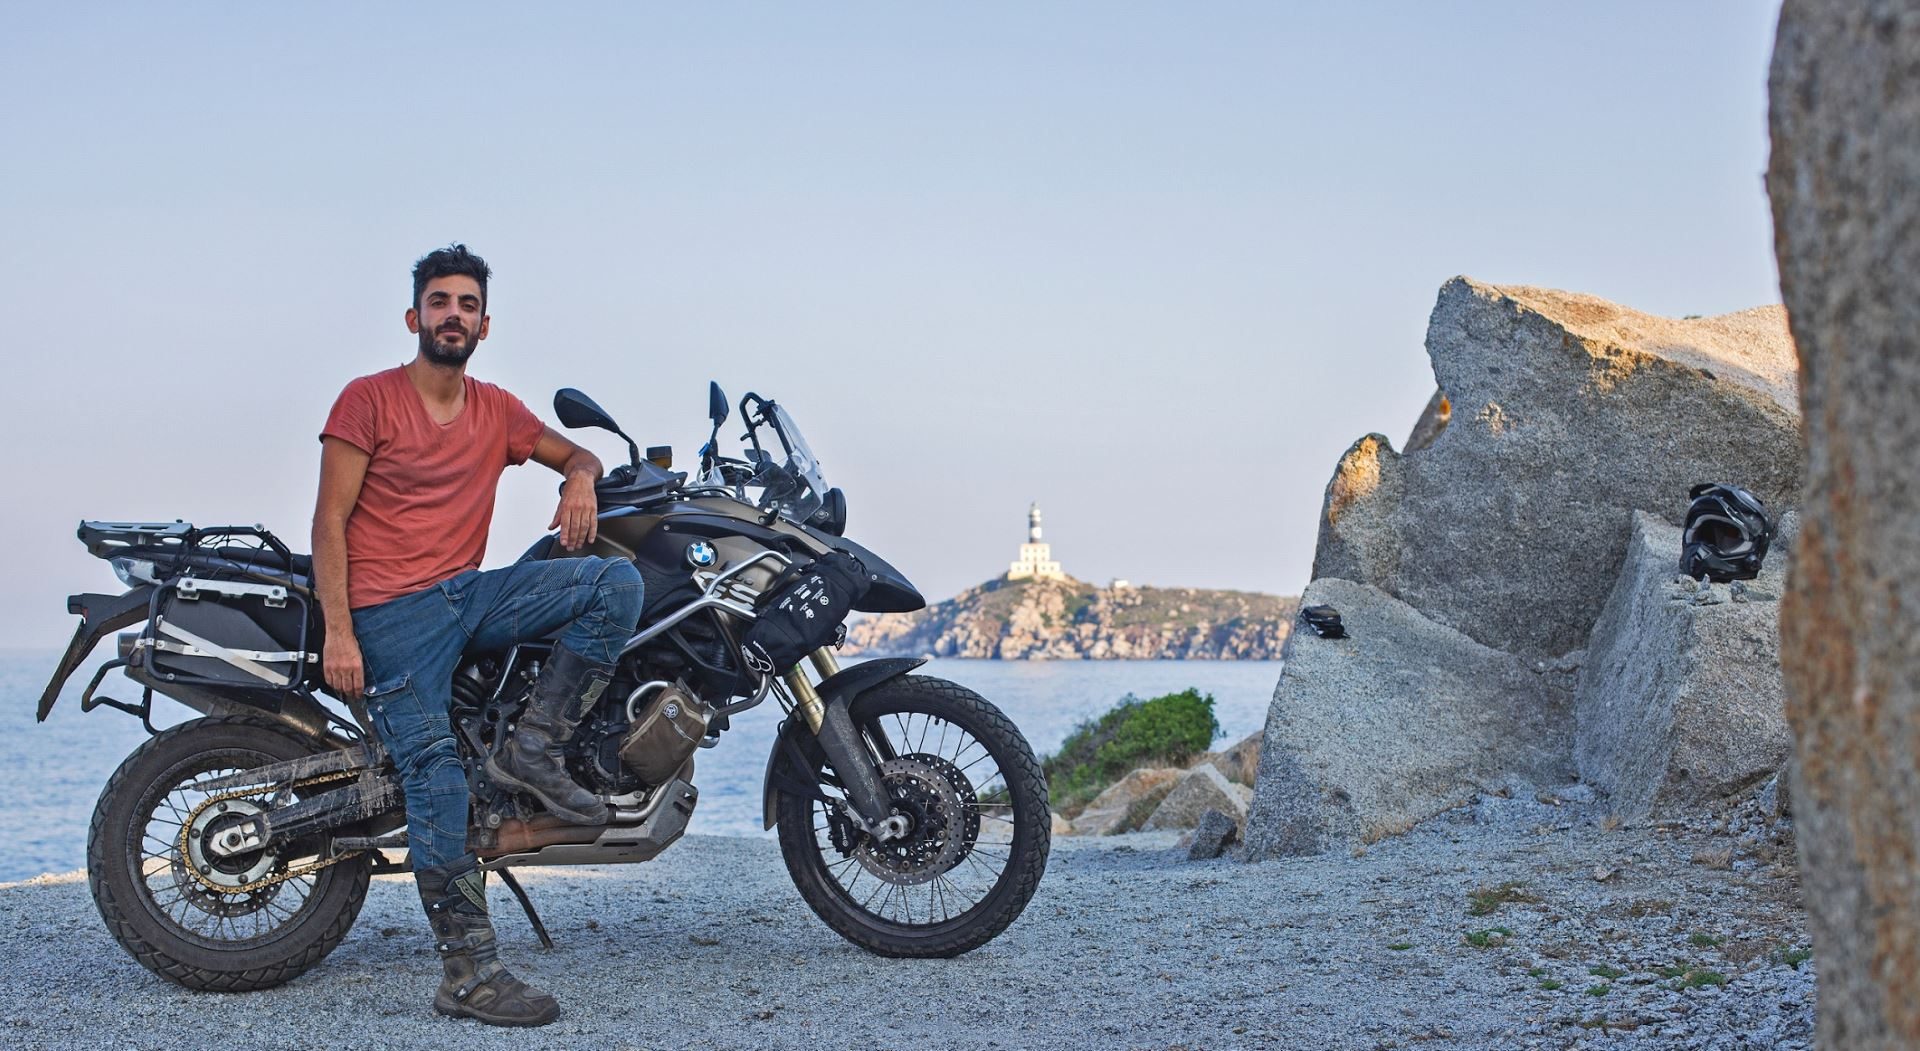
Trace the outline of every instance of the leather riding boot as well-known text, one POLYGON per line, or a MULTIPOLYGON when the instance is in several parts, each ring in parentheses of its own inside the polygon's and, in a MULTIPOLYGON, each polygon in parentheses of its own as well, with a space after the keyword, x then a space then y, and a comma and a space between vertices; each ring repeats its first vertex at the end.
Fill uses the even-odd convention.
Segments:
POLYGON ((615 667, 590 661, 568 649, 557 645, 535 684, 526 709, 499 754, 486 763, 486 774, 497 782, 530 793, 555 814, 577 824, 607 824, 611 813, 600 796, 574 782, 564 766, 564 748, 578 725, 609 685, 615 667))
POLYGON ((415 873, 420 895, 435 936, 435 947, 443 961, 444 978, 434 997, 434 1009, 442 1015, 474 1018, 488 1025, 522 1027, 542 1026, 560 1017, 559 1003, 550 995, 519 980, 498 961, 495 938, 485 904, 485 873, 477 868, 475 857, 469 853, 445 865, 426 868, 415 873))

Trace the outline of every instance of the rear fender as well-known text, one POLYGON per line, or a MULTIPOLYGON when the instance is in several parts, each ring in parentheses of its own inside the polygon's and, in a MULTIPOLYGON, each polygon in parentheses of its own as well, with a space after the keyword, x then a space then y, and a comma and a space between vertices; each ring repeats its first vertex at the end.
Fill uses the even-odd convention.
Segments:
MULTIPOLYGON (((763 828, 774 828, 780 784, 784 780, 809 780, 805 772, 793 768, 792 756, 817 753, 820 747, 812 739, 813 733, 802 720, 788 718, 773 746, 764 779, 763 812, 763 828)), ((816 689, 825 705, 849 706, 857 697, 924 664, 925 658, 884 658, 867 661, 845 669, 820 683, 816 689)))
POLYGON ((83 618, 37 706, 36 721, 45 722, 64 684, 83 662, 102 638, 132 624, 147 619, 152 606, 153 585, 143 585, 117 596, 90 593, 69 596, 68 611, 83 618))

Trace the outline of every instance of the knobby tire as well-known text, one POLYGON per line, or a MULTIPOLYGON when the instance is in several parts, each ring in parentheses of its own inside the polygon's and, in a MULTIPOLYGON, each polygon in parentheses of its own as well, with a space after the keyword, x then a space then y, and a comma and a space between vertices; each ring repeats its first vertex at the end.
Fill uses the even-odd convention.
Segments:
POLYGON ((195 719, 166 730, 139 746, 117 769, 102 792, 89 829, 87 861, 89 885, 97 907, 113 938, 145 967, 172 982, 193 990, 233 992, 265 989, 284 984, 316 965, 345 938, 363 905, 370 880, 370 861, 365 855, 329 866, 316 874, 312 892, 284 929, 262 943, 224 951, 186 941, 153 914, 139 885, 144 881, 136 870, 144 856, 142 841, 151 795, 158 788, 170 793, 176 786, 156 783, 204 754, 218 751, 256 754, 260 764, 312 754, 318 743, 249 716, 195 719))
MULTIPOLYGON (((903 712, 931 715, 965 730, 989 750, 1001 772, 1012 801, 1015 829, 1007 865, 989 892, 971 908, 939 924, 910 925, 894 922, 863 909, 833 878, 815 838, 813 800, 782 791, 777 802, 776 819, 783 860, 803 900, 833 930, 852 943, 880 956, 903 958, 952 958, 980 947, 1004 931, 1022 913, 1042 878, 1050 848, 1051 824, 1047 786, 1041 767, 1019 730, 997 707, 967 688, 939 678, 908 675, 887 682, 854 699, 849 711, 857 725, 865 725, 882 715, 903 712)), ((798 772, 802 779, 819 776, 817 770, 798 772)))

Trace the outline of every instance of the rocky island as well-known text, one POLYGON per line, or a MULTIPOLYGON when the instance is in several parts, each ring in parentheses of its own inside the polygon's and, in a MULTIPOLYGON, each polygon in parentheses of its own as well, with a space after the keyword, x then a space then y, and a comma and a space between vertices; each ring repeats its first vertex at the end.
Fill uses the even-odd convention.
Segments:
POLYGON ((1030 507, 1027 541, 1005 574, 964 591, 953 598, 911 613, 878 615, 850 624, 845 652, 862 656, 925 656, 986 659, 1182 659, 1249 660, 1277 659, 1299 607, 1298 598, 1237 591, 1137 586, 1119 580, 1104 588, 1065 575, 1043 538, 1040 508, 1030 507))
POLYGON ((845 652, 866 656, 923 656, 994 659, 1277 659, 1298 608, 1298 598, 1232 591, 1134 586, 1104 588, 1069 578, 1009 580, 1003 576, 968 589, 953 598, 912 613, 878 615, 850 625, 845 652))

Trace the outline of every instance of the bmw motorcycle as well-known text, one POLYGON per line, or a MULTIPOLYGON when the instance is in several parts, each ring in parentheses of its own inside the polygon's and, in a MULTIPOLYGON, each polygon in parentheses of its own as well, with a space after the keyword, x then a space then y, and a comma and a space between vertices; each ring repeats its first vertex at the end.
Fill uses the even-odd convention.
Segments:
MULTIPOLYGON (((924 607, 922 595, 887 561, 844 536, 846 497, 828 486, 791 413, 772 400, 745 395, 740 457, 721 456, 718 432, 731 413, 725 394, 709 386, 711 431, 695 479, 673 470, 670 448, 640 449, 590 397, 567 388, 553 402, 563 426, 606 428, 627 441, 632 460, 598 482, 599 538, 583 553, 632 559, 645 581, 644 610, 609 690, 566 746, 569 772, 607 800, 610 823, 578 827, 485 776, 485 761, 504 745, 553 642, 466 654, 453 677, 451 722, 471 786, 469 846, 520 900, 543 943, 552 943, 511 867, 647 862, 680 838, 697 803, 696 757, 771 696, 784 715, 766 769, 762 812, 800 896, 835 933, 883 957, 953 957, 987 943, 1016 920, 1037 888, 1051 847, 1048 788, 1029 744, 1002 711, 962 685, 913 673, 923 660, 879 659, 842 667, 835 657, 848 611, 902 612, 924 607), (852 565, 858 586, 829 595, 821 580, 852 565)), ((89 552, 110 562, 127 590, 68 599, 81 622, 37 708, 43 722, 65 683, 101 641, 116 632, 118 651, 84 688, 82 710, 109 707, 140 717, 151 736, 117 768, 99 798, 88 833, 88 877, 93 898, 112 936, 143 965, 186 988, 240 991, 283 984, 321 961, 350 931, 374 873, 408 871, 402 787, 359 702, 333 696, 320 674, 323 631, 310 562, 263 528, 88 521, 78 531, 89 552), (202 714, 162 730, 152 722, 155 693, 202 714), (115 669, 143 690, 138 703, 109 698, 100 687, 115 669)), ((522 558, 564 557, 551 533, 522 558)))

